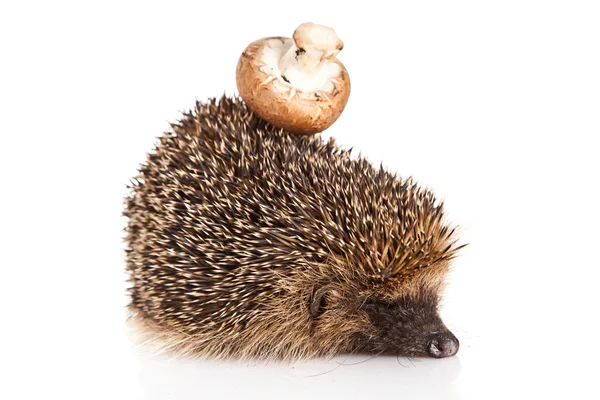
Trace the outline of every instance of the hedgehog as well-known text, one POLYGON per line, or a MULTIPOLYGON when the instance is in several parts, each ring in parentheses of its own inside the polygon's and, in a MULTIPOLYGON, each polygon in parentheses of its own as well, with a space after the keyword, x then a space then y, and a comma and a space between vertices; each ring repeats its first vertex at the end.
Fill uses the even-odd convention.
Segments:
POLYGON ((362 353, 441 358, 455 355, 460 343, 441 320, 438 310, 447 272, 460 247, 455 228, 446 223, 442 203, 427 189, 373 165, 366 159, 338 146, 333 139, 325 140, 318 136, 298 136, 275 127, 254 113, 239 97, 225 97, 199 102, 162 136, 130 185, 130 193, 125 202, 127 256, 126 261, 131 284, 130 320, 143 336, 171 352, 205 358, 229 359, 286 360, 333 356, 342 353, 362 353))

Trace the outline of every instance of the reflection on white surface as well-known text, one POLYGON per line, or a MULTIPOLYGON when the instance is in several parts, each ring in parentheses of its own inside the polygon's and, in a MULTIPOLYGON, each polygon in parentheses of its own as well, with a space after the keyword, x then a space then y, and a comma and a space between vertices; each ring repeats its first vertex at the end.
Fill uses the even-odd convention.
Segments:
POLYGON ((413 398, 450 399, 459 398, 454 382, 462 370, 458 356, 440 360, 399 358, 391 356, 371 357, 367 355, 342 355, 329 360, 317 359, 290 363, 272 362, 268 363, 211 361, 175 358, 165 355, 153 355, 139 348, 140 368, 140 382, 145 399, 198 399, 210 393, 217 394, 222 398, 269 398, 273 396, 284 398, 388 398, 393 392, 402 398, 413 398))

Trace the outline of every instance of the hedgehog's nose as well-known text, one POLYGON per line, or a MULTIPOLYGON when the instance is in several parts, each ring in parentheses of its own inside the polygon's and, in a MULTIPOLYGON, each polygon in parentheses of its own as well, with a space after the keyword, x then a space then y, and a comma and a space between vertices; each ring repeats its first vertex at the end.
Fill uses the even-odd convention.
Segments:
POLYGON ((429 341, 427 349, 428 353, 431 357, 440 358, 448 357, 452 356, 456 354, 459 348, 459 342, 457 338, 450 332, 446 332, 437 334, 429 341))

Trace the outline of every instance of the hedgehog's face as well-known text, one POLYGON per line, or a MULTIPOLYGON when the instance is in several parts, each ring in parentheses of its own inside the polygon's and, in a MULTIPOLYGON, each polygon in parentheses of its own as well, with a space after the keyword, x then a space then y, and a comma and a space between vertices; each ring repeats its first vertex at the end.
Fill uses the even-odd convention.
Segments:
POLYGON ((367 334, 359 333, 357 338, 358 348, 365 351, 386 354, 393 354, 403 356, 428 357, 442 358, 452 356, 458 351, 459 343, 457 339, 445 326, 437 313, 437 299, 431 298, 407 299, 403 298, 392 301, 382 300, 374 298, 367 299, 359 306, 366 313, 371 324, 367 334))
POLYGON ((436 295, 422 295, 414 298, 402 297, 392 300, 383 299, 376 296, 362 297, 347 292, 345 297, 322 293, 317 291, 313 297, 310 311, 314 318, 322 314, 323 323, 327 324, 328 319, 337 323, 341 323, 340 318, 355 328, 352 340, 352 351, 415 357, 427 357, 442 358, 455 355, 459 347, 459 341, 445 326, 438 314, 438 300, 436 295), (325 302, 324 297, 329 299, 325 302))

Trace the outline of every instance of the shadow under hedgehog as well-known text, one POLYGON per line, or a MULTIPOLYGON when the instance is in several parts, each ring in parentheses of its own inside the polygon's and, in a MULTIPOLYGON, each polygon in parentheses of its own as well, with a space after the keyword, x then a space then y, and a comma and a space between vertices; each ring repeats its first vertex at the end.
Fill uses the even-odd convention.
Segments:
MULTIPOLYGON (((427 190, 373 166, 364 158, 355 158, 335 144, 334 140, 324 141, 318 136, 296 135, 261 117, 241 99, 225 97, 199 104, 164 134, 133 182, 130 196, 126 199, 127 233, 127 265, 131 281, 131 318, 145 337, 176 353, 215 358, 296 359, 356 352, 439 358, 455 355, 460 343, 439 318, 438 305, 450 263, 462 246, 456 246, 455 230, 444 222, 443 205, 427 190)), ((332 88, 329 96, 343 93, 332 88)))

